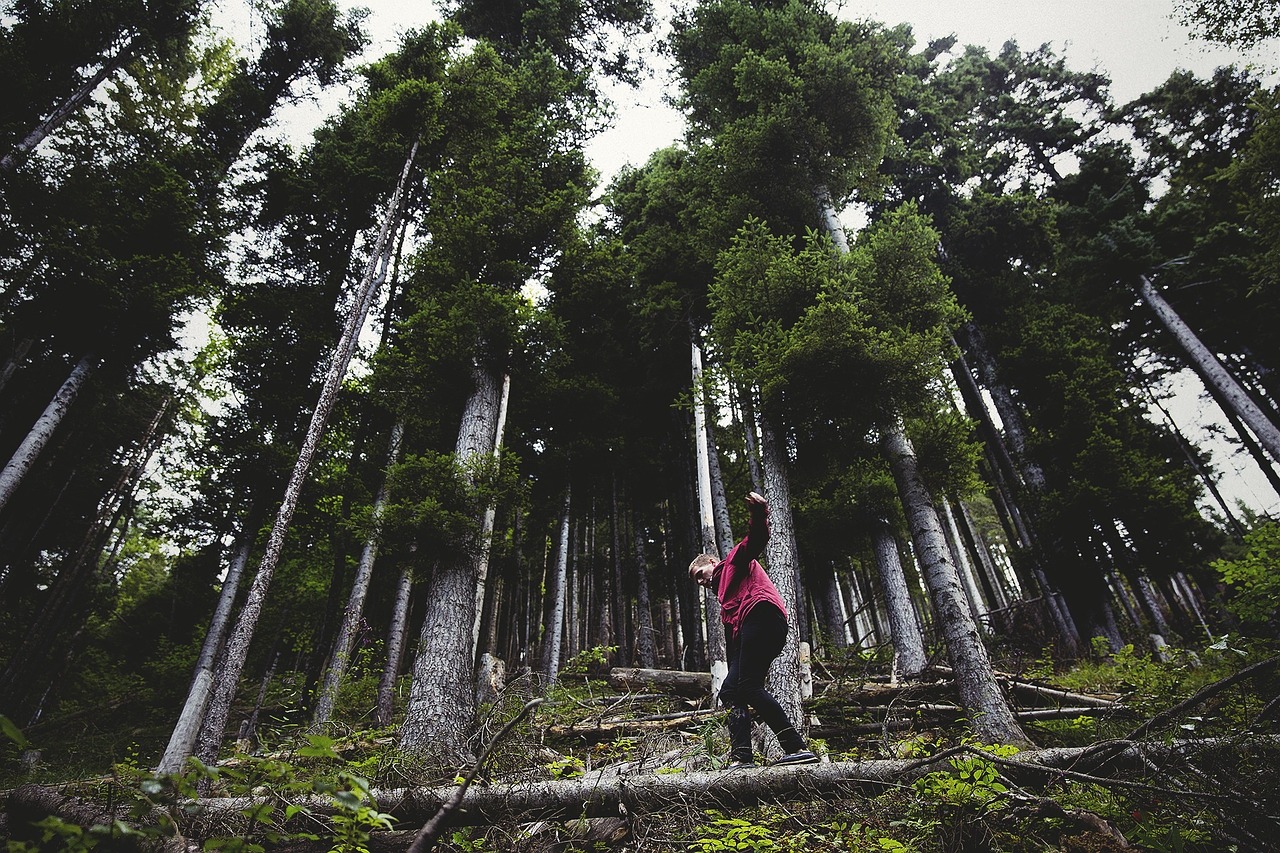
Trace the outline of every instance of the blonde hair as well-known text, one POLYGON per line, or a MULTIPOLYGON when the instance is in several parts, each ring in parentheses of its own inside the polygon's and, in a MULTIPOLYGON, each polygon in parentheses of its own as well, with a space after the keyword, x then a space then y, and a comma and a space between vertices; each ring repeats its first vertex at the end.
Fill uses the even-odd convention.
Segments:
POLYGON ((689 565, 688 570, 690 578, 696 569, 704 565, 709 565, 713 566, 719 563, 720 559, 715 555, 708 553, 702 553, 693 559, 689 565))

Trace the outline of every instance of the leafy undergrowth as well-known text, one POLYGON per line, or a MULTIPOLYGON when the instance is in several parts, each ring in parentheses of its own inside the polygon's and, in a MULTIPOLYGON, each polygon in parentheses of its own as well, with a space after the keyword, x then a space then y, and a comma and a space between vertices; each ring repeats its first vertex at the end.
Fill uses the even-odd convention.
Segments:
MULTIPOLYGON (((893 719, 913 724, 890 731, 882 711, 845 719, 815 745, 833 762, 891 758, 930 761, 927 773, 871 793, 834 792, 722 812, 675 797, 666 809, 610 819, 454 827, 442 837, 440 849, 468 853, 559 850, 742 851, 1107 851, 1111 850, 1198 851, 1270 849, 1280 830, 1280 751, 1276 747, 1275 703, 1280 680, 1274 667, 1194 703, 1142 736, 1151 743, 1182 746, 1149 759, 1149 768, 1113 774, 1066 771, 1049 776, 1019 773, 1009 761, 1015 749, 975 742, 963 722, 939 725, 898 696, 893 719)), ((197 763, 183 776, 155 778, 138 759, 115 763, 110 775, 74 786, 72 792, 86 799, 128 806, 120 819, 84 827, 64 817, 47 817, 30 827, 11 826, 7 853, 159 848, 193 808, 198 794, 258 797, 234 831, 208 823, 197 843, 202 850, 253 853, 280 848, 351 853, 406 849, 416 826, 399 826, 376 803, 379 788, 450 785, 464 768, 421 766, 396 752, 394 730, 360 730, 348 720, 323 735, 279 731, 269 753, 236 756, 215 768, 197 763)), ((728 745, 722 715, 695 714, 690 702, 676 698, 617 694, 587 669, 547 686, 527 676, 512 682, 496 704, 483 708, 474 746, 487 745, 533 694, 548 700, 495 747, 482 778, 488 784, 567 779, 628 762, 642 773, 673 774, 722 768, 728 745), (605 718, 670 719, 688 715, 670 728, 586 735, 605 718), (578 734, 556 738, 549 733, 576 725, 578 734)), ((1075 692, 1119 696, 1122 712, 1028 723, 1027 731, 1041 747, 1076 747, 1123 740, 1139 726, 1272 652, 1224 637, 1208 647, 1156 661, 1131 649, 1096 657, 1060 674, 1033 663, 1013 675, 1075 692)), ((860 661, 830 662, 829 671, 847 676, 860 661)), ((15 776, 17 748, 9 749, 6 771, 15 776)), ((6 727, 12 747, 23 746, 24 735, 6 727)), ((937 685, 920 690, 927 701, 936 701, 937 685)), ((867 658, 859 679, 876 674, 867 658)))

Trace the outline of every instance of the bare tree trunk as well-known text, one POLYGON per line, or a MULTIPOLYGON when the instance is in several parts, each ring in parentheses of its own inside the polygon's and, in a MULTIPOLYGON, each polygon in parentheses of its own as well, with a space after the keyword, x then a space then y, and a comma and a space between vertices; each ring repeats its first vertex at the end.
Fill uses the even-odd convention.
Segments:
POLYGON ((76 398, 84 383, 97 365, 97 357, 92 353, 87 353, 77 363, 43 412, 0 473, 0 510, 4 509, 43 450, 76 398))
POLYGON ((1280 462, 1280 430, 1258 407, 1225 367, 1199 339, 1156 289, 1146 276, 1140 276, 1139 292, 1143 300, 1186 353, 1192 367, 1207 385, 1212 385, 1254 434, 1275 462, 1280 462))
POLYGON ((1046 487, 1045 475, 1040 465, 1030 458, 1027 451, 1028 439, 1022 411, 1014 401, 1008 387, 999 378, 995 362, 986 344, 985 337, 978 325, 970 321, 964 328, 970 352, 973 356, 983 381, 991 395, 992 400, 1003 425, 1004 431, 1024 482, 1033 493, 1042 493, 1046 487))
POLYGON ((546 631, 548 639, 544 649, 543 669, 549 680, 554 680, 558 675, 560 661, 565 609, 567 570, 569 543, 570 492, 567 487, 561 517, 555 569, 552 573, 552 582, 549 594, 552 600, 552 605, 546 631))
MULTIPOLYGON (((467 740, 475 715, 473 677, 475 657, 471 642, 475 616, 477 562, 474 551, 464 549, 439 565, 433 574, 424 599, 425 613, 418 647, 405 723, 400 732, 400 746, 405 752, 433 756, 449 762, 471 758, 467 740)), ((462 416, 455 451, 456 458, 463 468, 493 454, 501 398, 500 382, 494 371, 475 358, 472 367, 474 388, 462 416)))
POLYGON ((973 729, 985 742, 1029 745, 1030 741, 1019 725, 997 681, 986 650, 964 598, 955 566, 951 563, 939 521, 927 488, 920 477, 914 452, 900 427, 892 427, 883 434, 882 443, 901 495, 924 579, 930 593, 939 628, 945 641, 962 703, 973 712, 973 729))
POLYGON ((948 499, 944 496, 940 502, 942 513, 939 520, 945 519, 946 523, 942 529, 967 598, 970 604, 974 620, 980 620, 989 610, 977 585, 974 570, 962 540, 948 499))
POLYGON ((388 497, 389 487, 388 480, 390 469, 398 462, 404 431, 403 421, 397 420, 391 431, 383 479, 372 508, 372 530, 366 539, 347 603, 318 697, 312 723, 317 728, 330 720, 341 681, 345 676, 356 635, 358 625, 362 618, 364 605, 378 549, 379 525, 388 497))
MULTIPOLYGON (((489 568, 489 560, 496 514, 496 507, 492 503, 486 509, 482 526, 479 553, 477 557, 475 620, 473 631, 473 647, 479 655, 479 639, 489 568)), ((495 461, 500 460, 510 391, 510 374, 504 374, 498 410, 494 444, 492 452, 495 461)))
POLYGON ((182 772, 187 757, 191 755, 212 694, 214 667, 225 636, 232 609, 257 531, 257 526, 250 513, 233 554, 196 664, 195 671, 185 702, 166 749, 156 770, 156 774, 170 774, 182 772))
POLYGON ((738 391, 743 419, 742 423, 746 447, 746 453, 751 480, 755 491, 762 493, 764 489, 763 476, 760 466, 757 436, 757 425, 752 390, 744 385, 738 385, 738 391))
MULTIPOLYGON (((711 553, 723 558, 717 540, 709 456, 708 429, 704 399, 701 349, 696 340, 692 344, 692 377, 696 475, 701 540, 700 545, 704 553, 711 553)), ((727 650, 719 603, 714 593, 709 589, 703 591, 707 636, 707 655, 714 682, 714 692, 718 692, 719 686, 727 672, 727 650)))
POLYGON ((889 622, 890 638, 895 650, 898 671, 908 678, 916 677, 928 666, 922 635, 898 549, 897 541, 888 520, 881 520, 873 529, 873 549, 889 622))
POLYGON ((303 485, 310 471, 311 463, 354 352, 363 323, 379 286, 385 278, 392 250, 392 236, 401 219, 405 189, 418 148, 416 141, 407 157, 397 186, 390 201, 386 215, 331 360, 297 460, 288 482, 255 577, 226 648, 219 682, 207 712, 199 740, 202 746, 220 742, 261 610, 303 485))
POLYGON ((412 583, 412 563, 407 561, 402 567, 398 580, 390 627, 388 633, 387 658, 378 690, 376 720, 379 726, 386 726, 390 724, 393 714, 395 685, 403 660, 408 621, 409 606, 412 583))
POLYGON ((100 68, 46 118, 42 121, 6 155, 0 159, 0 173, 11 174, 46 137, 55 131, 86 103, 98 86, 112 74, 131 60, 140 43, 138 36, 134 36, 113 56, 107 59, 100 68))
POLYGON ((848 617, 845 612, 835 565, 833 563, 828 577, 823 599, 825 620, 830 643, 834 650, 841 650, 847 648, 850 644, 851 639, 848 625, 848 617))
POLYGON ((656 652, 647 563, 645 555, 645 538, 641 525, 636 524, 634 531, 634 546, 638 603, 637 624, 637 662, 641 668, 652 668, 656 666, 656 652))

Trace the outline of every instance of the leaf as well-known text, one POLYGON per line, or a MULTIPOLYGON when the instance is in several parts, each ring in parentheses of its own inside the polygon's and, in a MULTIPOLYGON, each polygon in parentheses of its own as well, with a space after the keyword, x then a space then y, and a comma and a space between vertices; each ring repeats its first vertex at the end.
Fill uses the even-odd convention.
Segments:
POLYGON ((30 748, 31 744, 20 729, 6 716, 0 714, 0 731, 21 749, 26 749, 30 748))

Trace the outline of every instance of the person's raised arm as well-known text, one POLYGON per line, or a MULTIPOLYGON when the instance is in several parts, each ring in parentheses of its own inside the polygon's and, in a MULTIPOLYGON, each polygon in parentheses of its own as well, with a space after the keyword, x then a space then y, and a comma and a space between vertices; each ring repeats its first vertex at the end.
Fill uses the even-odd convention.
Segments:
POLYGON ((759 557, 763 553, 771 532, 769 505, 764 497, 753 491, 748 494, 745 499, 749 512, 749 522, 746 536, 735 550, 734 557, 743 561, 744 565, 759 557))

